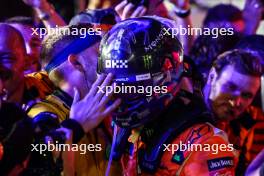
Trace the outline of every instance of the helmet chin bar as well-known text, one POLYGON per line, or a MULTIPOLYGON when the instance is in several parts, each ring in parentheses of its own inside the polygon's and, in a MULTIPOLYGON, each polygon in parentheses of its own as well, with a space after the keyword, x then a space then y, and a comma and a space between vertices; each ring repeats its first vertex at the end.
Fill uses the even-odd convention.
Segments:
POLYGON ((118 109, 116 113, 113 116, 113 121, 119 126, 123 128, 136 128, 145 124, 151 121, 160 115, 162 112, 168 105, 167 103, 169 99, 172 100, 174 96, 170 93, 169 93, 154 97, 146 97, 142 99, 135 105, 130 106, 128 105, 122 109, 118 109))

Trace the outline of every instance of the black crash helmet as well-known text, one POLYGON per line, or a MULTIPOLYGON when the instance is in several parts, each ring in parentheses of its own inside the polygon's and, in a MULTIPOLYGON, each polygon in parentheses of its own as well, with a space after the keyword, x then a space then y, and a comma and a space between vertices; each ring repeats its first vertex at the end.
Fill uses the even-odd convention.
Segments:
POLYGON ((122 103, 114 114, 113 119, 116 124, 122 127, 132 128, 139 126, 160 115, 165 108, 169 105, 176 95, 179 89, 179 82, 184 71, 183 62, 183 50, 182 45, 175 36, 170 35, 171 28, 175 27, 174 23, 170 20, 163 18, 162 17, 144 17, 128 19, 117 24, 105 35, 100 44, 100 51, 97 70, 99 74, 106 73, 113 73, 115 77, 114 81, 123 89, 121 92, 115 92, 114 96, 122 98, 122 103), (133 92, 127 92, 127 86, 133 87, 133 92), (162 90, 157 91, 159 86, 162 90), (134 88, 136 86, 136 93, 134 88))

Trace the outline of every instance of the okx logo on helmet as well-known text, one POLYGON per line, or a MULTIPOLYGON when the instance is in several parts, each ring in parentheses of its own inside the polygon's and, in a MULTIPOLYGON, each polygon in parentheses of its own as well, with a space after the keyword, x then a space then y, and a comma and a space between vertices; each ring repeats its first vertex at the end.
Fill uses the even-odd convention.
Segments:
POLYGON ((125 20, 115 25, 103 38, 100 45, 100 52, 97 70, 99 74, 104 73, 113 73, 117 85, 128 86, 135 86, 154 87, 153 92, 158 87, 167 87, 167 91, 158 93, 154 92, 150 97, 143 94, 135 93, 127 93, 115 94, 113 95, 119 97, 123 100, 121 104, 114 114, 113 119, 120 127, 133 128, 141 125, 153 119, 162 113, 175 97, 179 89, 179 80, 180 82, 184 70, 183 61, 183 49, 181 44, 178 39, 164 33, 164 29, 175 27, 171 21, 160 17, 141 17, 125 20))

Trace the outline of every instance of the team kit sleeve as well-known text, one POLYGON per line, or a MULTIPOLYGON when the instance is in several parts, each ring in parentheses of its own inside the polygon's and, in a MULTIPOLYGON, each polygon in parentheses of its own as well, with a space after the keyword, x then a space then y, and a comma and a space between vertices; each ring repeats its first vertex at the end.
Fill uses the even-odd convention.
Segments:
POLYGON ((191 152, 190 156, 189 156, 188 160, 182 171, 184 173, 179 175, 190 175, 213 176, 222 175, 231 176, 235 175, 235 171, 238 160, 238 156, 236 151, 230 147, 228 146, 230 146, 225 140, 218 136, 214 136, 202 143, 211 146, 218 146, 218 150, 210 151, 197 151, 191 152))
MULTIPOLYGON (((174 140, 170 146, 170 151, 165 151, 162 157, 160 167, 155 175, 164 175, 169 176, 173 175, 182 176, 215 176, 224 174, 232 176, 235 175, 235 171, 237 164, 238 160, 238 156, 237 152, 233 147, 233 145, 229 143, 225 136, 220 134, 216 134, 211 126, 206 124, 194 126, 186 130, 179 136, 174 140), (192 141, 191 143, 196 145, 190 146, 189 143, 189 148, 181 149, 175 147, 176 145, 180 148, 180 144, 187 144, 187 141, 192 141), (174 150, 172 149, 174 144, 174 150)), ((218 130, 222 133, 224 131, 218 130)))

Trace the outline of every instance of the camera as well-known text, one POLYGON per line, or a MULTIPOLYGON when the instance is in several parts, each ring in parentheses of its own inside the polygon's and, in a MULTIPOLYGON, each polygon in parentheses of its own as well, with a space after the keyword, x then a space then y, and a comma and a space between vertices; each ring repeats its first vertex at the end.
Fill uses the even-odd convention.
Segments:
MULTIPOLYGON (((42 144, 46 144, 45 137, 49 136, 53 139, 54 143, 57 141, 60 143, 64 143, 66 138, 64 133, 56 131, 60 126, 60 124, 56 116, 52 117, 51 114, 45 113, 40 113, 36 118, 32 119, 27 116, 24 111, 20 109, 17 105, 3 102, 0 111, 0 139, 2 147, 2 156, 0 164, 0 171, 1 175, 7 175, 3 173, 9 173, 12 168, 16 166, 16 163, 23 163, 26 158, 30 158, 27 166, 20 175, 25 175, 29 176, 38 175, 59 175, 63 169, 63 164, 60 156, 55 162, 51 151, 46 151, 41 154, 38 149, 41 149, 37 147, 33 149, 32 145, 38 146, 42 144)), ((1 150, 0 152, 0 158, 1 156, 1 150)))
MULTIPOLYGON (((34 143, 35 144, 45 144, 47 143, 46 138, 46 136, 50 136, 52 139, 54 143, 58 143, 61 144, 65 143, 66 137, 64 133, 56 131, 56 129, 60 128, 60 124, 58 118, 53 113, 53 117, 52 114, 48 112, 43 112, 38 115, 33 119, 34 133, 35 138, 34 143)), ((31 151, 31 157, 30 161, 26 170, 23 174, 26 175, 60 175, 63 169, 63 164, 61 156, 55 161, 54 161, 52 152, 50 151, 44 151, 42 154, 38 151, 31 151)))
POLYGON ((33 122, 37 138, 42 140, 46 140, 44 139, 46 136, 50 136, 53 140, 54 142, 57 141, 60 143, 64 143, 65 141, 65 137, 64 133, 56 131, 56 129, 60 128, 60 123, 56 115, 53 114, 48 112, 43 112, 36 116, 33 120, 33 122))
POLYGON ((45 140, 46 136, 47 136, 51 137, 54 143, 64 144, 66 140, 66 137, 64 133, 59 131, 55 131, 59 128, 60 128, 60 123, 56 115, 48 112, 43 112, 36 116, 33 120, 33 122, 35 130, 35 134, 36 138, 40 143, 44 143, 46 142, 45 140))

